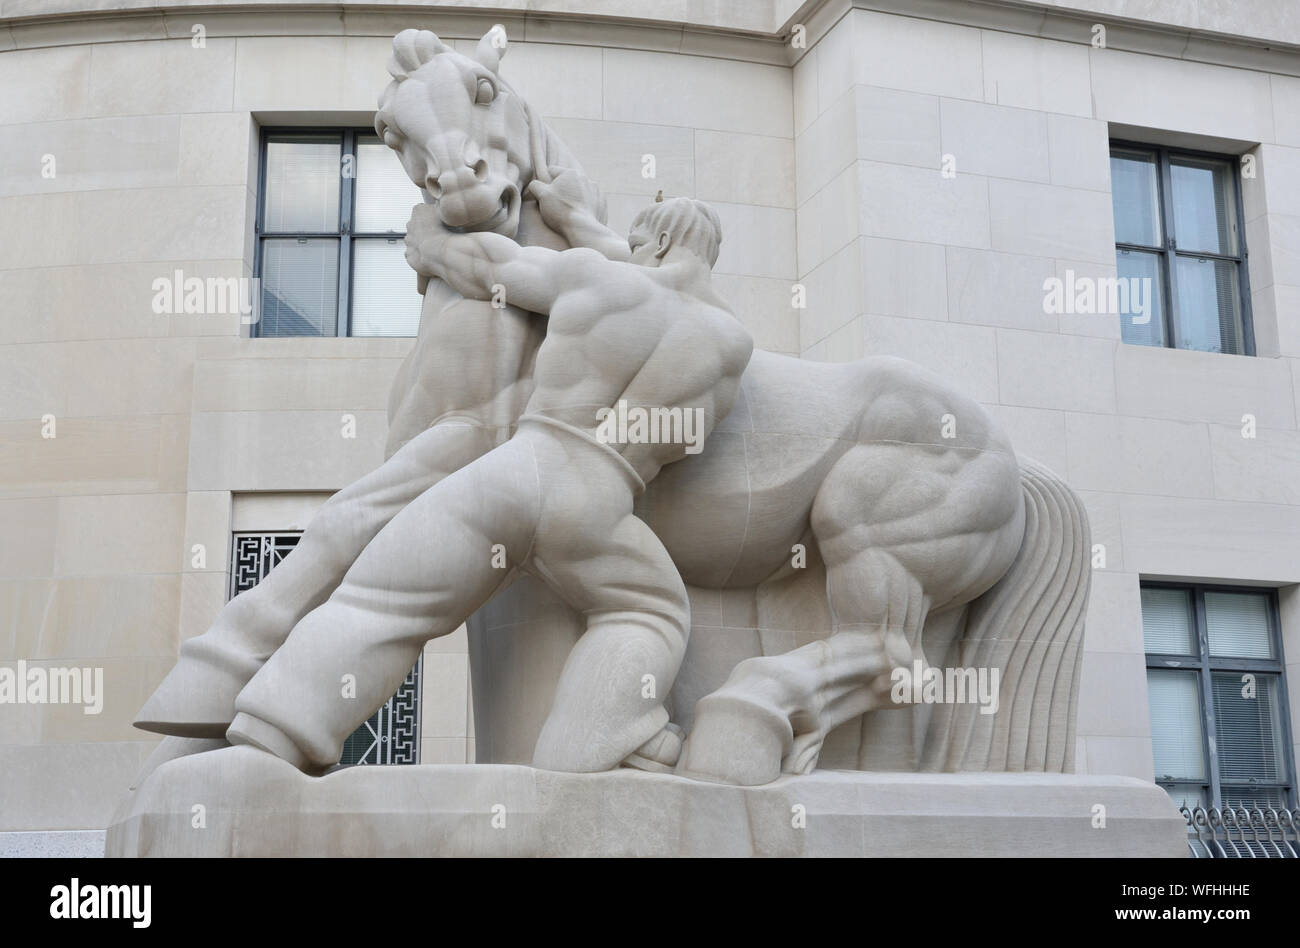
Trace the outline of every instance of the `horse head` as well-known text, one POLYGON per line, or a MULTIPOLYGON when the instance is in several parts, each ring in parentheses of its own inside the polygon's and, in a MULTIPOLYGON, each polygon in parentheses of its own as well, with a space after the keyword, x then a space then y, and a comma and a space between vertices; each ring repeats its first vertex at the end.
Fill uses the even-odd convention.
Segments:
POLYGON ((426 201, 437 206, 444 225, 459 231, 493 231, 513 238, 518 227, 523 191, 534 172, 537 137, 546 135, 527 105, 499 76, 499 64, 507 46, 504 28, 497 24, 482 37, 472 58, 453 50, 430 31, 409 29, 396 35, 388 69, 393 78, 380 97, 374 128, 388 146, 396 151, 408 176, 424 193, 426 201))

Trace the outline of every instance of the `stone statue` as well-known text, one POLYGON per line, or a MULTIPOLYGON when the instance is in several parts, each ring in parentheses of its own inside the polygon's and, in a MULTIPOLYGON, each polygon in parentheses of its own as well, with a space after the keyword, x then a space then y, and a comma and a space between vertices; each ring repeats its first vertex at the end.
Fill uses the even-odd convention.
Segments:
POLYGON ((393 692, 429 635, 444 633, 487 599, 470 623, 476 704, 509 720, 510 758, 564 770, 603 770, 628 761, 711 782, 755 786, 813 770, 1072 771, 1075 694, 1089 576, 1087 519, 1078 498, 1052 472, 1018 456, 988 412, 935 375, 894 357, 827 365, 754 350, 707 282, 717 219, 694 202, 665 201, 639 216, 629 246, 602 227, 599 195, 555 136, 498 73, 505 33, 496 27, 468 58, 424 30, 399 33, 375 126, 427 197, 408 231, 408 258, 427 284, 419 337, 393 388, 389 461, 327 502, 294 551, 255 589, 231 601, 207 633, 182 645, 180 661, 139 715, 137 726, 171 736, 152 763, 231 740, 256 744, 307 768, 336 761, 343 738, 393 692), (601 444, 593 411, 618 412, 620 400, 640 409, 704 408, 702 451, 662 445, 601 444), (924 697, 953 668, 988 671, 998 682, 996 708, 924 697), (662 699, 628 701, 626 676, 650 674, 665 691, 677 672, 670 713, 687 734, 679 755, 662 699), (507 626, 545 643, 542 659, 492 650, 507 626), (527 706, 481 682, 543 678, 527 706), (366 681, 354 710, 338 711, 338 675, 366 681), (505 545, 506 573, 490 568, 491 544, 505 545), (661 370, 658 346, 679 361, 680 371, 661 370), (506 287, 505 309, 491 302, 493 282, 506 287))
POLYGON ((709 275, 721 238, 716 216, 705 204, 677 197, 641 213, 615 261, 593 250, 527 248, 492 232, 452 234, 429 206, 417 207, 408 232, 408 259, 418 271, 441 278, 466 297, 490 301, 498 291, 528 310, 549 316, 547 336, 537 352, 533 393, 511 439, 424 492, 391 520, 365 548, 328 601, 304 617, 238 696, 228 738, 265 749, 303 768, 323 770, 339 761, 346 738, 397 688, 429 638, 451 633, 501 585, 510 565, 537 576, 586 617, 586 630, 569 657, 534 758, 539 767, 580 772, 607 770, 629 760, 672 769, 681 747, 663 704, 684 653, 691 623, 682 579, 659 539, 633 512, 633 502, 664 466, 686 456, 731 409, 753 340, 711 288, 709 275), (615 412, 671 422, 646 439, 601 437, 604 420, 615 412), (351 674, 357 694, 340 698, 338 684, 351 674), (646 676, 664 689, 645 690, 646 676))

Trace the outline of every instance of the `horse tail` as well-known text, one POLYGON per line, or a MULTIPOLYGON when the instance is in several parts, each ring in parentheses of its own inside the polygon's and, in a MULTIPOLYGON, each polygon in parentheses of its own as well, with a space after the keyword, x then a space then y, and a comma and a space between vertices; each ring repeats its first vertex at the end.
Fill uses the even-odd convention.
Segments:
POLYGON ((1075 721, 1085 616, 1091 576, 1089 523, 1081 499, 1056 474, 1035 462, 1022 458, 1020 476, 1026 511, 1024 541, 1007 574, 968 606, 964 634, 955 647, 961 667, 998 672, 998 707, 992 714, 974 702, 936 705, 927 732, 922 769, 934 771, 1021 771, 1072 772, 1075 753, 1075 721))

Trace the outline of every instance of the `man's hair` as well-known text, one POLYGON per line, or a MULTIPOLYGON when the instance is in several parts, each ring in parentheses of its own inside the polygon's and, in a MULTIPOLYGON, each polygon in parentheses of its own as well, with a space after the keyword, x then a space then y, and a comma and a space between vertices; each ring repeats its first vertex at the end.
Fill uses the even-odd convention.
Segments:
POLYGON ((721 228, 719 219, 713 209, 705 203, 686 197, 676 197, 652 204, 637 215, 632 224, 632 231, 643 228, 650 232, 652 241, 660 234, 666 232, 671 236, 674 242, 691 250, 707 262, 711 269, 716 262, 721 241, 721 228))

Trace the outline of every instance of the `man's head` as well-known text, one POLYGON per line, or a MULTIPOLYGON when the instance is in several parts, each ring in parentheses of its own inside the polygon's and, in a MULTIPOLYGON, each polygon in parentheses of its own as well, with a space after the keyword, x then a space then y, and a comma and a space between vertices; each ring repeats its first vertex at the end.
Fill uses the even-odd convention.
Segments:
POLYGON ((652 204, 636 216, 629 233, 629 244, 632 251, 631 262, 645 266, 658 266, 670 251, 687 250, 696 255, 711 269, 716 262, 721 240, 721 227, 716 213, 705 203, 684 197, 679 197, 652 204))

